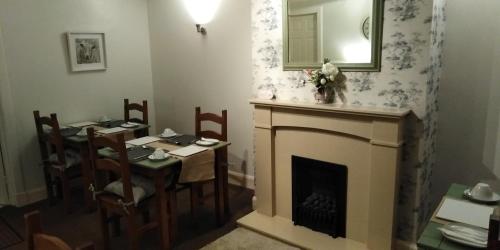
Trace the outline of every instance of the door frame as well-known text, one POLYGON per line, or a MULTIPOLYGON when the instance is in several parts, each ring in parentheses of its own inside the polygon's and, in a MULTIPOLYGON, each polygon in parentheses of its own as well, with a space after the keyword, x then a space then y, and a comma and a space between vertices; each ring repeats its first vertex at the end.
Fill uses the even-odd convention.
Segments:
POLYGON ((321 6, 316 6, 314 7, 304 8, 300 10, 290 11, 288 14, 292 16, 305 15, 315 14, 317 19, 316 21, 317 29, 317 35, 319 35, 317 43, 318 49, 317 51, 318 55, 317 54, 318 58, 322 63, 324 58, 323 53, 323 31, 322 33, 323 27, 323 7, 321 6))
POLYGON ((7 119, 7 117, 15 117, 10 80, 8 73, 2 28, 0 22, 0 147, 2 158, 0 173, 4 175, 6 182, 5 188, 7 196, 7 199, 4 205, 17 205, 16 191, 15 166, 20 163, 15 160, 14 154, 15 155, 18 147, 17 146, 16 136, 17 132, 15 121, 12 119, 7 119))

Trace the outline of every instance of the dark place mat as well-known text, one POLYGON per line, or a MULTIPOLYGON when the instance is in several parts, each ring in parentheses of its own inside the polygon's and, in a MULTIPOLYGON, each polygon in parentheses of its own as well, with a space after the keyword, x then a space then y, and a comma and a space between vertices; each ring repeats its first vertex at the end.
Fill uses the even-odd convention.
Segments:
POLYGON ((5 249, 9 247, 20 243, 24 241, 23 240, 21 236, 1 217, 0 218, 0 249, 5 249))
POLYGON ((111 120, 113 121, 103 122, 99 122, 99 126, 107 128, 111 128, 120 127, 121 125, 122 124, 126 122, 123 120, 111 120))
POLYGON ((199 139, 195 136, 193 135, 182 135, 180 136, 176 136, 168 138, 162 138, 162 141, 172 144, 174 144, 182 146, 188 146, 196 142, 199 139))
POLYGON ((60 129, 61 136, 66 137, 74 136, 82 130, 82 128, 70 127, 68 128, 66 128, 60 129))
MULTIPOLYGON (((137 147, 134 147, 127 149, 127 156, 129 161, 137 161, 145 159, 147 157, 152 154, 155 150, 155 148, 149 147, 135 146, 137 147)), ((117 160, 118 158, 118 153, 113 153, 110 158, 117 160)))

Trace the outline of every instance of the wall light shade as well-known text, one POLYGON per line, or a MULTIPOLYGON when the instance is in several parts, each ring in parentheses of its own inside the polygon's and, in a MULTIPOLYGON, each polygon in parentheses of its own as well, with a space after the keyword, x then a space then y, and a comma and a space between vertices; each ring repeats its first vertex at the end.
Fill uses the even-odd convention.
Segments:
POLYGON ((196 24, 201 24, 201 25, 209 23, 213 18, 220 4, 221 0, 183 0, 186 7, 190 15, 194 20, 196 24))

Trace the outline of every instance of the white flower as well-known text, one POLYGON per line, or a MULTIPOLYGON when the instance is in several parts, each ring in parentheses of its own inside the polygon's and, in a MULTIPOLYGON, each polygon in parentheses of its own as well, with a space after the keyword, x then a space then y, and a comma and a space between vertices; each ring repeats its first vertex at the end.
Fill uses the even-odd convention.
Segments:
POLYGON ((333 74, 329 76, 330 80, 333 81, 334 81, 334 80, 336 76, 337 75, 333 75, 333 74))
POLYGON ((337 67, 331 63, 324 63, 322 67, 322 73, 325 75, 332 75, 336 76, 339 72, 337 67))
POLYGON ((324 78, 323 77, 320 81, 320 83, 324 85, 325 83, 326 85, 327 80, 324 78))

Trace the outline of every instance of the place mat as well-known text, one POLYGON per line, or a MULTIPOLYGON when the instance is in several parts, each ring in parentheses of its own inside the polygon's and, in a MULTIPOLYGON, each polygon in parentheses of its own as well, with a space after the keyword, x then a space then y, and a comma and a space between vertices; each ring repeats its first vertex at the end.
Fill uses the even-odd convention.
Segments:
POLYGON ((127 131, 127 129, 119 127, 113 127, 115 128, 110 128, 99 130, 98 133, 105 134, 110 134, 122 132, 127 131))
MULTIPOLYGON (((179 179, 179 183, 186 183, 203 181, 210 180, 214 179, 214 175, 215 153, 213 149, 209 148, 206 150, 201 152, 187 157, 171 156, 181 160, 182 160, 182 168, 181 173, 179 179)), ((155 148, 161 148, 167 152, 182 148, 182 146, 175 145, 162 142, 154 142, 147 145, 147 146, 155 148)))
POLYGON ((20 243, 24 241, 23 240, 21 236, 1 217, 0 218, 0 249, 7 249, 7 248, 20 243))
MULTIPOLYGON (((117 135, 115 134, 123 133, 124 135, 124 140, 126 141, 130 140, 135 139, 135 135, 133 130, 127 129, 128 130, 114 133, 106 134, 102 134, 96 133, 96 135, 101 136, 110 137, 110 136, 114 138, 113 136, 117 135)), ((98 132, 102 130, 107 130, 107 128, 105 128, 98 126, 90 126, 93 127, 96 132, 98 132)))
POLYGON ((66 127, 68 128, 64 128, 60 129, 61 136, 66 137, 74 136, 75 135, 81 131, 81 128, 75 127, 66 127))
POLYGON ((196 136, 192 135, 178 135, 180 136, 176 136, 168 138, 163 138, 161 139, 169 143, 178 145, 183 146, 187 146, 192 144, 196 142, 198 139, 196 136))
POLYGON ((431 220, 442 224, 446 224, 451 221, 458 222, 466 224, 484 228, 488 229, 489 217, 493 211, 494 207, 479 204, 470 202, 465 200, 459 200, 452 198, 444 197, 435 212, 431 220))
MULTIPOLYGON (((127 149, 127 156, 128 160, 133 162, 145 159, 155 151, 155 148, 149 147, 144 147, 138 146, 136 147, 132 147, 127 149)), ((119 153, 115 152, 110 157, 111 159, 118 160, 119 153)))
POLYGON ((120 127, 121 125, 122 124, 126 122, 123 120, 110 120, 112 121, 103 122, 99 122, 99 126, 107 128, 111 128, 120 127))

